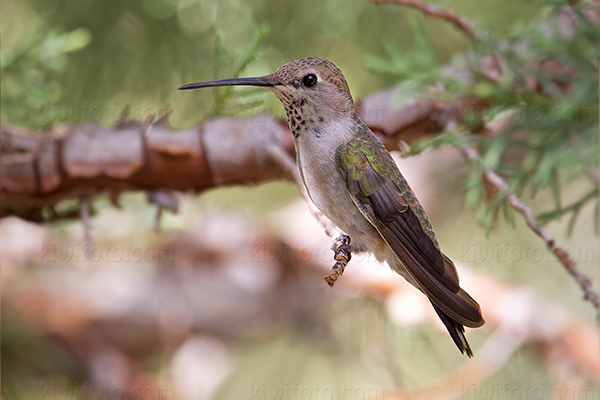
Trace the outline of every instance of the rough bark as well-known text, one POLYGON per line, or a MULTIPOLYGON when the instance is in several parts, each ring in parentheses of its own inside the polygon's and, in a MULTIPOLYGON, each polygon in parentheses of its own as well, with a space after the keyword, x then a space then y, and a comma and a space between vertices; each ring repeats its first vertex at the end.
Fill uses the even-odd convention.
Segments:
MULTIPOLYGON (((1 128, 2 146, 0 164, 0 217, 16 216, 33 221, 79 216, 77 214, 56 214, 53 207, 62 200, 84 198, 104 193, 115 199, 124 191, 189 191, 200 192, 214 187, 239 184, 258 183, 284 178, 286 174, 269 150, 275 147, 292 157, 294 153, 292 136, 285 121, 275 120, 266 114, 254 118, 240 119, 217 118, 208 120, 198 127, 180 131, 172 131, 162 122, 149 125, 131 122, 111 129, 105 129, 96 125, 60 126, 39 134, 32 134, 13 127, 1 128)), ((357 104, 357 112, 390 148, 396 148, 399 140, 410 142, 431 133, 439 132, 449 114, 456 119, 455 110, 462 99, 446 104, 431 100, 409 100, 402 108, 394 109, 390 101, 394 88, 368 97, 357 104)))
POLYGON ((247 120, 215 119, 209 120, 197 128, 172 132, 161 122, 151 125, 132 123, 112 129, 104 129, 95 125, 88 125, 69 127, 60 126, 41 134, 25 134, 11 127, 2 129, 2 158, 0 162, 0 192, 1 196, 0 217, 13 215, 36 221, 53 218, 52 208, 63 199, 87 197, 106 192, 113 198, 125 191, 143 190, 150 191, 191 191, 198 192, 217 186, 260 182, 283 177, 282 172, 264 150, 269 146, 276 146, 293 155, 293 143, 287 129, 266 115, 247 120))

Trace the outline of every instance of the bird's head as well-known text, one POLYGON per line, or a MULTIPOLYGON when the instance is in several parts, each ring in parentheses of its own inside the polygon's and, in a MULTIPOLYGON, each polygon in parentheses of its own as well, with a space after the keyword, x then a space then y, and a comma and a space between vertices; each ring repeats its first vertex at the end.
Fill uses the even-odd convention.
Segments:
POLYGON ((331 62, 322 58, 310 57, 289 62, 280 67, 274 72, 262 77, 228 79, 190 84, 182 86, 178 90, 183 90, 207 87, 242 85, 263 87, 275 93, 285 108, 289 124, 295 136, 312 126, 334 120, 352 116, 354 111, 354 104, 346 81, 340 69, 331 62))

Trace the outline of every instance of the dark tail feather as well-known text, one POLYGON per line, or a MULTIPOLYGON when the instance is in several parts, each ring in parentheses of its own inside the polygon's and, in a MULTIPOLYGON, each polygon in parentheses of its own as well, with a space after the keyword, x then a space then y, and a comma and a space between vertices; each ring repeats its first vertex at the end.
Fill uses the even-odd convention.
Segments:
POLYGON ((454 342, 462 354, 466 354, 467 356, 472 357, 473 353, 468 343, 464 333, 464 326, 458 323, 452 319, 446 314, 438 307, 432 302, 433 307, 441 320, 447 329, 454 342))

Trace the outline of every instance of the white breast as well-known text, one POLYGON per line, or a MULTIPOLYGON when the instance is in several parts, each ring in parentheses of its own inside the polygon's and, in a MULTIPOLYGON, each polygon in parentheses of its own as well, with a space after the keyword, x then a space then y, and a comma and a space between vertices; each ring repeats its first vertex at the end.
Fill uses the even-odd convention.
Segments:
POLYGON ((353 138, 351 125, 338 124, 324 125, 315 136, 311 131, 305 131, 295 139, 298 166, 312 201, 332 222, 346 233, 351 236, 354 244, 368 251, 374 251, 381 241, 380 236, 360 212, 354 203, 337 166, 336 153, 339 146, 353 138), (357 242, 361 239, 362 243, 357 242))

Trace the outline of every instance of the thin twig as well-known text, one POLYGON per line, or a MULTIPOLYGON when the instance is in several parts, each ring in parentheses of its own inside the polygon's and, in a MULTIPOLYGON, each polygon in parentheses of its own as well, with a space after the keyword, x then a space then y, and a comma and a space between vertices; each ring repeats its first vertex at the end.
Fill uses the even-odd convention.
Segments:
POLYGON ((154 229, 155 233, 160 233, 161 231, 161 224, 163 212, 164 208, 163 207, 159 205, 157 208, 154 221, 154 229))
MULTIPOLYGON (((486 182, 497 190, 507 195, 509 205, 523 216, 529 228, 544 241, 549 251, 553 254, 579 285, 584 293, 584 299, 590 301, 599 313, 598 316, 600 319, 600 299, 593 286, 591 278, 581 271, 580 271, 572 257, 559 245, 551 233, 542 227, 536 219, 530 206, 520 200, 510 189, 507 183, 503 178, 493 171, 489 170, 485 170, 483 176, 486 182)), ((478 153, 473 147, 466 147, 461 150, 464 157, 471 161, 478 161, 479 157, 478 153)))
POLYGON ((307 192, 296 165, 291 156, 278 146, 273 145, 268 148, 268 154, 285 172, 297 185, 301 196, 308 206, 310 212, 324 229, 326 234, 333 239, 339 237, 341 233, 337 227, 313 204, 307 192))
POLYGON ((347 265, 351 258, 351 254, 350 237, 346 235, 342 235, 336 238, 332 246, 332 250, 334 251, 334 259, 336 262, 332 268, 329 274, 323 278, 331 288, 335 283, 342 275, 347 265))
POLYGON ((344 234, 319 210, 315 206, 309 196, 294 161, 289 154, 279 147, 275 146, 270 146, 267 150, 269 155, 285 172, 296 184, 300 192, 302 198, 308 206, 310 212, 317 221, 323 228, 326 234, 335 241, 332 246, 335 263, 330 272, 324 279, 331 288, 342 275, 351 257, 350 237, 344 234))
POLYGON ((472 40, 476 36, 473 24, 466 19, 453 12, 443 8, 431 5, 415 0, 370 0, 376 4, 395 4, 410 7, 416 9, 429 16, 447 21, 456 27, 472 40))
POLYGON ((163 210, 168 210, 174 213, 177 213, 179 209, 179 201, 172 192, 164 190, 152 190, 146 192, 146 196, 148 201, 157 205, 157 210, 155 215, 154 228, 155 233, 159 233, 161 229, 161 225, 163 210))
POLYGON ((79 202, 80 214, 81 219, 84 232, 84 238, 85 250, 86 256, 90 256, 92 252, 93 248, 91 237, 91 201, 89 196, 80 196, 79 202))

